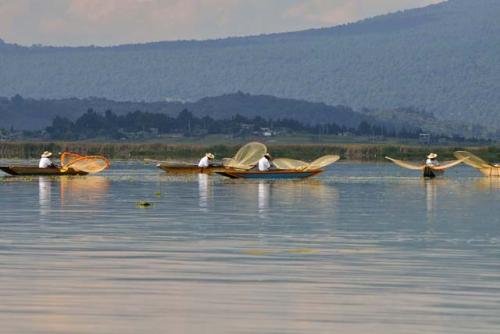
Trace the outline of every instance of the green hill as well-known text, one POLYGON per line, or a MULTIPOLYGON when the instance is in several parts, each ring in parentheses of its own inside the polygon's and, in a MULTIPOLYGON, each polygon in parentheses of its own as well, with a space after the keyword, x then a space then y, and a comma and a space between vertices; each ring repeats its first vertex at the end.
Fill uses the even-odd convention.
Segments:
POLYGON ((451 0, 440 4, 386 15, 339 27, 259 36, 206 41, 165 42, 100 48, 96 47, 63 48, 49 47, 23 47, 7 43, 0 44, 0 96, 22 95, 36 98, 101 97, 117 100, 156 101, 175 100, 185 101, 243 91, 256 95, 264 94, 326 103, 332 105, 347 105, 355 108, 386 109, 413 107, 431 112, 440 120, 450 119, 481 124, 492 127, 499 127, 500 92, 500 0, 451 0))
POLYGON ((362 112, 357 112, 346 106, 332 106, 324 104, 292 99, 287 99, 266 95, 253 95, 240 92, 213 97, 207 97, 194 102, 141 102, 117 101, 101 98, 40 99, 24 98, 18 95, 11 98, 0 98, 0 129, 35 130, 40 130, 50 125, 55 117, 59 116, 74 121, 90 109, 103 115, 108 109, 117 115, 125 115, 137 111, 156 114, 166 114, 175 118, 182 110, 187 110, 196 117, 201 118, 208 116, 216 120, 227 119, 240 115, 249 118, 260 117, 266 120, 293 120, 308 126, 314 126, 322 124, 334 123, 341 127, 357 129, 362 122, 374 126, 382 126, 388 130, 399 131, 404 129, 413 131, 420 130, 438 135, 457 136, 468 138, 486 138, 497 139, 498 135, 489 131, 484 127, 456 121, 442 121, 435 118, 433 114, 409 108, 375 110, 363 109, 362 112))

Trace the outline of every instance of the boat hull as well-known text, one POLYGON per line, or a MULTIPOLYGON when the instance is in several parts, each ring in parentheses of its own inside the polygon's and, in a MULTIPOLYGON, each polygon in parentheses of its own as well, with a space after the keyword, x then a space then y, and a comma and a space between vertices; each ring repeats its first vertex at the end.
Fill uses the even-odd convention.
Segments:
POLYGON ((161 164, 157 167, 168 173, 175 174, 196 174, 200 173, 207 174, 212 174, 216 172, 225 170, 225 168, 220 166, 210 166, 206 168, 201 168, 196 165, 175 165, 161 164))
POLYGON ((39 168, 35 166, 4 166, 0 168, 0 170, 10 175, 17 176, 52 176, 75 175, 87 175, 87 172, 79 171, 70 168, 64 172, 57 168, 39 168))
POLYGON ((227 177, 235 179, 301 179, 311 177, 318 174, 322 172, 322 170, 306 171, 284 170, 272 170, 270 171, 229 171, 217 172, 217 174, 227 177))

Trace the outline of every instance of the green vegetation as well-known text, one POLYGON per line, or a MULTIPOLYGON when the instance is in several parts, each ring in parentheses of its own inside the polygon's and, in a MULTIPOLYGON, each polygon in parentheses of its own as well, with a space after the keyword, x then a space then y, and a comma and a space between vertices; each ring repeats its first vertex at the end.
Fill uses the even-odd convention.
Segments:
MULTIPOLYGON (((196 137, 218 134, 229 135, 233 137, 240 137, 257 136, 270 137, 278 135, 309 134, 321 136, 335 135, 340 136, 348 135, 401 138, 418 138, 422 130, 414 126, 409 130, 405 126, 401 129, 388 128, 384 125, 373 124, 363 121, 355 128, 349 128, 332 123, 326 123, 315 125, 304 124, 298 121, 290 119, 266 120, 261 117, 249 118, 237 115, 229 119, 222 119, 216 120, 209 116, 201 118, 195 116, 185 109, 174 118, 164 114, 154 113, 147 113, 138 111, 124 115, 117 115, 109 110, 102 114, 89 110, 74 122, 66 118, 56 117, 50 126, 46 130, 51 139, 62 140, 83 140, 99 138, 103 139, 128 140, 152 138, 167 134, 175 134, 185 137, 196 137)), ((464 140, 464 138, 456 136, 456 140, 464 140)))
POLYGON ((0 130, 0 140, 18 140, 24 138, 45 138, 39 133, 33 133, 52 125, 48 139, 107 138, 123 138, 131 140, 145 139, 150 129, 155 129, 163 133, 174 132, 190 135, 205 133, 248 133, 248 128, 243 130, 242 125, 278 128, 280 123, 294 132, 314 132, 318 134, 328 134, 342 132, 360 133, 375 136, 404 137, 422 131, 431 134, 435 137, 443 136, 452 137, 496 139, 499 135, 482 126, 454 121, 441 121, 430 113, 412 108, 401 108, 394 110, 377 110, 363 109, 359 113, 346 106, 330 106, 325 104, 261 95, 256 96, 239 92, 238 93, 206 98, 191 103, 167 102, 120 102, 97 98, 81 99, 28 99, 17 95, 11 98, 0 98, 0 126, 9 130, 0 130), (109 131, 99 132, 99 128, 108 125, 109 131), (200 121, 191 127, 188 121, 200 121), (240 123, 236 130, 233 123, 240 123))
MULTIPOLYGON (((142 160, 146 158, 161 160, 189 160, 196 161, 208 151, 216 154, 217 159, 233 156, 242 143, 236 143, 229 145, 217 144, 213 145, 191 144, 173 144, 151 143, 132 144, 128 143, 96 143, 74 142, 0 142, 0 159, 34 159, 39 157, 40 153, 46 150, 54 152, 71 151, 86 155, 92 155, 96 154, 103 155, 112 159, 121 159, 142 160)), ((326 154, 339 154, 343 160, 384 161, 384 156, 410 160, 421 160, 432 150, 440 155, 441 160, 453 159, 453 152, 457 150, 467 150, 489 161, 500 161, 500 146, 469 147, 457 146, 442 146, 434 147, 414 145, 387 144, 281 144, 266 143, 270 152, 276 157, 287 157, 305 160, 310 160, 326 154)))

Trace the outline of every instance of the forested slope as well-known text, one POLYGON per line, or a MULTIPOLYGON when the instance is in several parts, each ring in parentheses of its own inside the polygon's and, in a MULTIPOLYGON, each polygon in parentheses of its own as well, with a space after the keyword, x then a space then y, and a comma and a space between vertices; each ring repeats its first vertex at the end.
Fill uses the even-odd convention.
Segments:
POLYGON ((499 126, 500 84, 500 0, 451 0, 437 5, 386 15, 339 27, 269 35, 208 41, 164 42, 101 48, 93 47, 69 48, 37 47, 22 47, 6 43, 0 44, 0 96, 12 96, 18 93, 24 96, 40 98, 103 97, 116 100, 161 101, 168 99, 193 101, 208 96, 214 96, 242 91, 254 94, 264 94, 354 107, 383 108, 415 107, 434 113, 438 118, 477 122, 490 126, 499 126))

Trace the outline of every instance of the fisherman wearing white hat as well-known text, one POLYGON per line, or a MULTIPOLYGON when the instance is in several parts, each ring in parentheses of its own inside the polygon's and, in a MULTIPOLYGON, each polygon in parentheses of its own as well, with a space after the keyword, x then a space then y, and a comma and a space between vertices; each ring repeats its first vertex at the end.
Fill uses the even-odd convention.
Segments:
POLYGON ((266 153, 258 162, 258 170, 261 171, 268 171, 271 167, 271 155, 268 153, 266 153))
POLYGON ((427 157, 426 164, 428 166, 438 166, 439 164, 438 160, 437 159, 438 155, 434 153, 430 153, 427 157))
POLYGON ((50 159, 49 159, 52 155, 52 153, 48 151, 45 151, 41 156, 41 158, 39 162, 39 168, 52 168, 56 167, 50 159))
POLYGON ((214 154, 210 153, 206 153, 204 157, 199 161, 198 167, 203 169, 204 168, 208 168, 211 164, 212 163, 211 160, 213 160, 215 158, 214 154))

